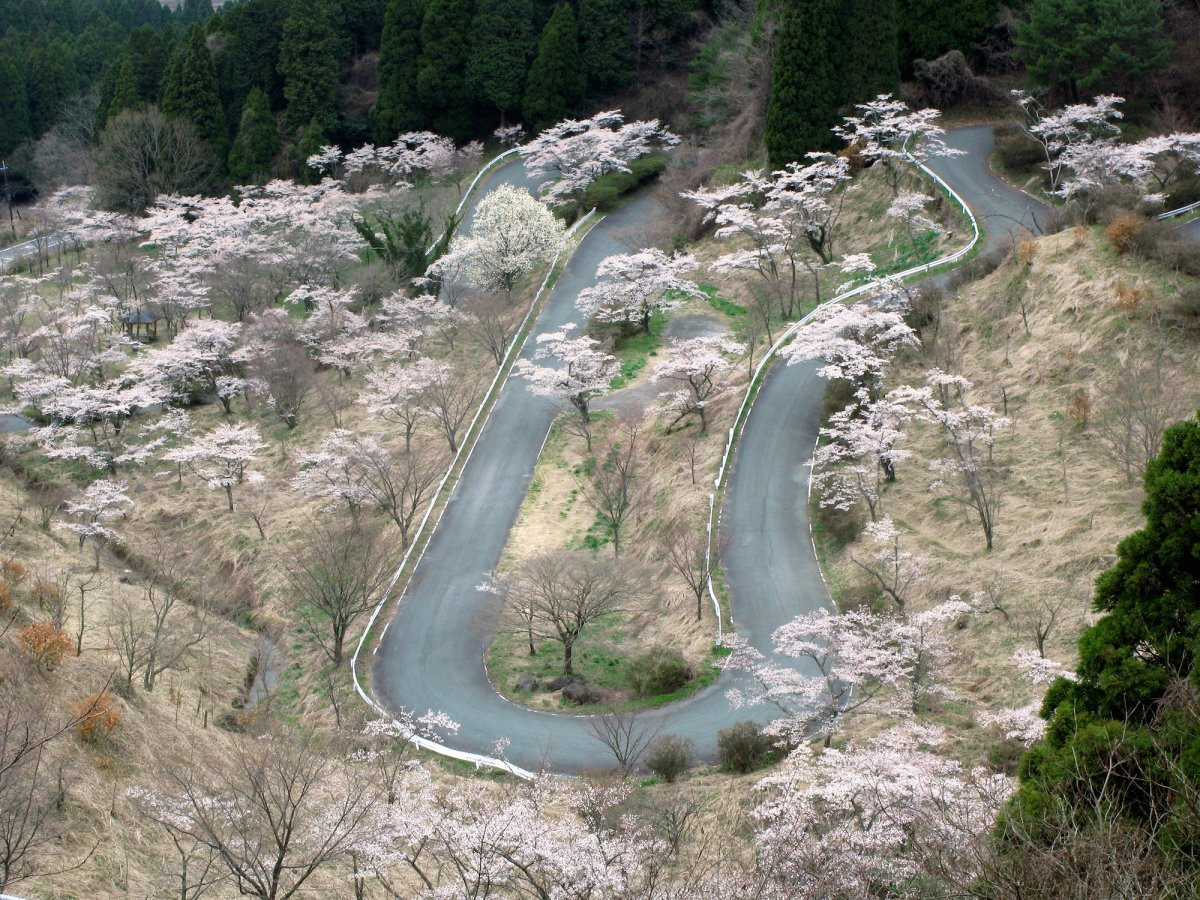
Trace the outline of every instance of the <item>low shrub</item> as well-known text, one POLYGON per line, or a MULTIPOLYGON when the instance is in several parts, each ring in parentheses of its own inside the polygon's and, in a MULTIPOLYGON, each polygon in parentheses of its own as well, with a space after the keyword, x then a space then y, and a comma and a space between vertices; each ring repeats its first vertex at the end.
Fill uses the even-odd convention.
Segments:
POLYGON ((995 128, 995 151, 997 159, 1005 170, 1014 174, 1031 174, 1038 171, 1045 162, 1045 151, 1041 144, 1016 125, 1006 125, 995 128))
POLYGON ((645 697, 671 693, 681 688, 694 677, 694 673, 678 649, 666 647, 654 647, 629 661, 625 670, 625 679, 637 697, 645 697))
POLYGON ((7 585, 12 586, 18 586, 24 581, 28 574, 28 570, 26 566, 19 561, 14 559, 10 559, 3 562, 0 566, 0 576, 7 585))
POLYGON ((108 738, 120 722, 120 714, 116 707, 112 696, 107 691, 89 695, 71 704, 71 715, 78 719, 75 728, 77 736, 86 743, 94 745, 108 738))
POLYGON ((619 199, 662 174, 670 163, 670 158, 666 153, 656 152, 638 158, 628 163, 629 172, 609 172, 599 177, 587 188, 582 202, 568 204, 559 208, 565 220, 571 222, 592 208, 602 211, 612 208, 619 199))
POLYGON ((823 504, 816 509, 816 521, 823 532, 840 547, 844 547, 854 542, 861 533, 865 523, 865 515, 857 505, 845 510, 823 504))
POLYGON ((1200 284, 1191 284, 1183 287, 1169 299, 1165 307, 1164 312, 1166 319, 1175 325, 1188 331, 1200 333, 1200 284))
POLYGON ((15 603, 12 591, 8 584, 0 583, 0 613, 7 613, 14 607, 15 603))
POLYGON ((51 621, 34 622, 20 632, 20 642, 33 657, 38 670, 49 671, 57 666, 72 648, 70 637, 65 630, 56 627, 51 621))
POLYGON ((695 757, 695 746, 691 739, 677 735, 660 735, 649 746, 645 760, 647 767, 667 783, 672 783, 693 764, 695 757))
POLYGON ((718 751, 722 767, 740 774, 744 774, 758 770, 765 765, 770 748, 770 742, 757 723, 750 721, 742 721, 726 729, 719 730, 717 737, 718 751))
POLYGON ((1169 191, 1164 201, 1164 208, 1168 210, 1178 209, 1187 206, 1200 200, 1200 174, 1182 178, 1176 181, 1169 191))
POLYGON ((1105 232, 1114 250, 1119 254, 1123 254, 1132 249, 1135 236, 1144 223, 1144 218, 1128 212, 1114 216, 1106 226, 1105 232))

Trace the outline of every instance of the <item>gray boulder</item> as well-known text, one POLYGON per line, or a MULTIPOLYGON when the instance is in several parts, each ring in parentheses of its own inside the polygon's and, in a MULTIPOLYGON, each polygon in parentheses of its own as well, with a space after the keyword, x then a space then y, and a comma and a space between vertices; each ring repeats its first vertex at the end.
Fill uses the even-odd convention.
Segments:
POLYGON ((519 692, 535 692, 538 688, 538 681, 531 675, 526 673, 521 675, 516 679, 515 686, 515 690, 519 692))

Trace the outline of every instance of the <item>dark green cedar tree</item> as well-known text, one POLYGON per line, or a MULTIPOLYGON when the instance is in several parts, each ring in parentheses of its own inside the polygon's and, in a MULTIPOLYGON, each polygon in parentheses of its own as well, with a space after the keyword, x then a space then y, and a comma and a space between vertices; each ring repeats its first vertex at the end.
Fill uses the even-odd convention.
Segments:
POLYGON ((473 0, 425 0, 420 34, 421 52, 417 75, 417 89, 426 122, 436 132, 459 141, 467 139, 473 131, 472 97, 467 84, 466 73, 470 55, 470 32, 474 9, 473 0))
POLYGON ((628 83, 633 73, 633 56, 628 34, 628 0, 578 0, 578 27, 581 57, 588 84, 603 89, 620 87, 628 83))
POLYGON ((836 150, 840 143, 830 129, 840 121, 839 109, 843 104, 843 77, 840 71, 842 11, 838 0, 789 0, 781 21, 765 125, 765 141, 770 164, 777 168, 790 162, 803 160, 807 152, 836 150))
POLYGON ((228 170, 235 183, 243 184, 264 180, 270 173, 273 160, 278 149, 278 141, 275 124, 266 93, 260 88, 256 87, 251 90, 243 106, 240 126, 231 148, 228 159, 228 170))
POLYGON ((1076 102, 1085 99, 1082 88, 1091 93, 1135 89, 1167 61, 1171 44, 1164 33, 1162 17, 1157 0, 1033 0, 1028 9, 1029 19, 1018 30, 1016 42, 1017 55, 1027 66, 1030 74, 1038 84, 1065 90, 1069 99, 1076 102))
POLYGON ((0 58, 0 158, 9 155, 16 146, 32 138, 25 82, 21 69, 10 59, 0 58))
POLYGON ((504 114, 519 107, 522 99, 526 71, 535 48, 535 39, 531 29, 533 10, 532 0, 478 0, 472 27, 472 48, 467 67, 468 88, 476 98, 484 100, 498 111, 503 119, 504 114))
POLYGON ((164 80, 160 111, 169 118, 179 118, 191 122, 197 133, 211 151, 214 160, 225 161, 229 148, 228 128, 217 88, 217 80, 203 25, 198 22, 190 27, 186 39, 178 46, 169 66, 164 80))
POLYGON ((536 130, 541 130, 565 118, 581 98, 586 87, 586 82, 581 60, 575 18, 569 5, 565 3, 558 6, 547 23, 539 43, 537 54, 530 69, 522 108, 527 124, 536 130))
POLYGON ((845 77, 845 90, 842 103, 851 105, 866 102, 883 93, 897 93, 900 87, 899 53, 896 0, 847 0, 845 16, 851 27, 851 39, 846 42, 844 60, 840 68, 845 77))
MULTIPOLYGON (((1196 418, 1167 428, 1160 452, 1144 472, 1146 526, 1119 542, 1116 563, 1097 579, 1093 608, 1105 615, 1081 634, 1077 681, 1057 680, 1046 693, 1041 714, 1049 720, 1045 737, 1021 759, 1019 788, 1001 820, 1019 826, 999 833, 1020 834, 1062 847, 1092 828, 1106 828, 1101 813, 1148 836, 1168 867, 1191 884, 1200 883, 1200 861, 1195 852, 1198 833, 1194 805, 1200 778, 1200 718, 1195 701, 1200 689, 1200 423, 1196 418)), ((1020 854, 1020 843, 1001 850, 1020 854)))
POLYGON ((996 17, 999 7, 999 0, 900 0, 897 4, 901 65, 903 72, 909 73, 915 59, 932 60, 953 49, 969 52, 972 43, 980 41, 996 17))
POLYGON ((377 144, 389 144, 400 134, 421 129, 424 123, 417 88, 417 61, 420 57, 420 36, 422 16, 421 0, 389 0, 385 14, 377 71, 379 89, 371 114, 372 133, 377 144))
POLYGON ((324 135, 332 132, 337 123, 337 101, 340 40, 333 23, 331 4, 322 0, 291 0, 288 18, 284 24, 277 67, 284 80, 283 93, 286 101, 285 122, 290 131, 302 128, 315 121, 324 135))

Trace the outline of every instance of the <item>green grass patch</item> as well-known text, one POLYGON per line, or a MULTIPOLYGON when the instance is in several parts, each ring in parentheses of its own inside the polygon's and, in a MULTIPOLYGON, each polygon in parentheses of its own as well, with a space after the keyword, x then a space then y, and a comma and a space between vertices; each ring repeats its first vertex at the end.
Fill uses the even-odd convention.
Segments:
POLYGON ((631 657, 624 617, 615 612, 586 628, 574 648, 573 672, 593 687, 618 698, 616 703, 577 706, 560 702, 557 696, 540 692, 520 693, 514 690, 516 679, 523 674, 530 674, 542 685, 561 675, 563 670, 563 653, 561 644, 552 640, 535 641, 535 655, 529 655, 525 635, 505 630, 497 635, 487 653, 487 669, 494 687, 507 697, 535 709, 549 709, 584 714, 654 708, 684 699, 714 682, 721 672, 716 663, 730 652, 729 648, 714 645, 708 658, 698 665, 695 677, 673 692, 638 698, 630 695, 626 671, 631 657))
POLYGON ((748 312, 747 308, 737 304, 727 298, 720 296, 716 287, 706 283, 701 283, 697 285, 705 296, 706 300, 711 307, 721 313, 731 318, 736 319, 746 316, 748 312))
POLYGON ((651 320, 649 333, 640 332, 630 335, 622 335, 617 338, 614 348, 614 354, 620 362, 620 372, 611 385, 611 390, 618 390, 628 385, 646 366, 650 357, 656 356, 663 343, 663 336, 667 324, 665 315, 657 312, 651 320))

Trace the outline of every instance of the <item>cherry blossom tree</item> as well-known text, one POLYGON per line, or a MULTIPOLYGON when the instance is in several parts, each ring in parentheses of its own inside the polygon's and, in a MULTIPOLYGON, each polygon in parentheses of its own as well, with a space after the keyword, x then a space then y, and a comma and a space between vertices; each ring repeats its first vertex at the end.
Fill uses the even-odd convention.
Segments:
POLYGON ((911 247, 916 248, 918 231, 925 233, 940 233, 942 229, 940 225, 926 215, 926 208, 932 198, 926 194, 906 190, 897 192, 887 212, 889 217, 899 220, 904 227, 911 247))
POLYGON ((664 412, 677 415, 668 428, 668 432, 686 417, 693 416, 699 418, 701 434, 707 432, 707 408, 711 402, 727 391, 730 386, 723 378, 735 365, 728 357, 742 355, 746 348, 726 335, 712 335, 669 342, 667 347, 669 358, 655 366, 652 379, 680 384, 681 388, 668 395, 659 409, 664 412))
POLYGON ((680 139, 661 126, 657 120, 626 123, 620 111, 605 111, 583 120, 567 120, 547 129, 519 149, 527 172, 532 178, 548 178, 540 187, 543 196, 552 206, 582 201, 588 186, 604 173, 616 171, 629 172, 629 162, 656 149, 673 147, 680 139))
POLYGON ((519 359, 512 372, 527 381, 527 387, 533 395, 570 403, 578 413, 585 431, 590 421, 590 402, 605 393, 620 369, 616 358, 602 350, 600 342, 586 335, 572 337, 576 325, 566 324, 560 331, 541 334, 536 339, 537 346, 532 359, 519 359), (537 364, 544 359, 548 364, 537 364))
POLYGON ((905 320, 904 308, 872 301, 849 304, 831 304, 820 309, 808 323, 797 331, 793 340, 780 351, 790 364, 811 360, 821 360, 825 363, 818 371, 822 377, 846 380, 873 393, 879 389, 888 363, 900 348, 918 345, 917 336, 905 320))
POLYGON ((324 500, 335 500, 347 503, 352 518, 357 521, 360 508, 371 496, 365 484, 366 474, 358 463, 359 439, 353 432, 343 429, 336 429, 324 438, 316 451, 299 453, 298 470, 291 480, 291 487, 304 496, 324 500))
MULTIPOLYGON (((389 146, 379 147, 368 143, 346 154, 335 146, 326 146, 307 160, 308 167, 319 173, 334 176, 351 191, 360 192, 368 184, 382 180, 392 186, 405 185, 423 177, 438 177, 450 172, 456 161, 456 150, 452 140, 428 132, 411 132, 400 135, 389 146)), ((480 151, 475 145, 469 145, 463 149, 470 158, 477 159, 480 151)))
POLYGON ((408 363, 393 363, 381 370, 367 373, 365 388, 356 400, 371 412, 390 423, 399 425, 403 430, 406 451, 411 451, 413 434, 425 417, 425 397, 431 386, 438 377, 442 364, 432 359, 422 358, 408 363))
POLYGON ((659 312, 678 307, 689 297, 699 296, 701 292, 694 283, 683 278, 683 274, 695 268, 695 259, 689 256, 668 256, 659 249, 645 249, 632 254, 610 256, 600 263, 597 270, 596 284, 580 291, 575 304, 583 314, 600 322, 641 328, 648 335, 653 316, 659 312))
POLYGON ((78 499, 65 502, 62 509, 71 520, 56 523, 55 527, 75 533, 78 537, 81 549, 87 542, 92 545, 95 555, 95 568, 99 569, 99 555, 104 545, 123 542, 123 538, 109 523, 126 517, 128 510, 134 506, 134 502, 126 492, 126 483, 103 479, 90 483, 78 499))
POLYGON ((1045 107, 1037 96, 1015 89, 1011 95, 1026 117, 1024 131, 1041 146, 1045 159, 1044 167, 1047 171, 1052 192, 1058 191, 1063 172, 1062 154, 1073 146, 1095 142, 1109 142, 1120 135, 1118 123, 1124 116, 1119 107, 1124 98, 1112 95, 1099 95, 1089 103, 1070 104, 1053 113, 1045 107))
POLYGON ((889 516, 867 524, 862 536, 874 543, 875 549, 869 557, 861 559, 851 555, 851 559, 857 567, 868 575, 887 600, 894 604, 899 615, 905 615, 912 592, 926 580, 925 559, 902 548, 901 539, 906 532, 894 524, 889 516))
POLYGON ((240 326, 214 319, 198 319, 185 326, 168 345, 149 349, 134 359, 126 371, 126 377, 136 378, 151 386, 161 385, 162 395, 174 403, 187 403, 205 395, 217 395, 219 378, 234 376, 238 366, 234 356, 240 337, 240 326))
POLYGON ((940 111, 930 108, 913 111, 902 101, 895 99, 889 94, 882 94, 869 103, 857 105, 858 115, 846 117, 843 125, 833 129, 859 156, 873 164, 881 164, 894 197, 899 195, 901 182, 909 160, 922 163, 930 158, 962 155, 962 151, 948 147, 944 140, 945 131, 938 123, 940 111))
POLYGON ((925 385, 918 387, 902 386, 889 393, 888 400, 909 407, 917 419, 937 426, 942 434, 945 456, 931 462, 931 469, 958 482, 965 496, 958 499, 975 511, 983 530, 987 549, 993 549, 995 522, 1000 506, 1000 489, 1003 470, 995 461, 993 451, 997 431, 1009 424, 1009 420, 989 408, 971 403, 966 398, 973 385, 967 379, 934 369, 927 372, 925 385))
POLYGON ((810 154, 808 164, 793 163, 771 174, 744 172, 741 181, 727 187, 686 193, 682 196, 699 204, 715 224, 717 239, 735 239, 749 246, 719 257, 713 264, 714 271, 747 271, 756 275, 765 293, 766 302, 761 317, 769 334, 773 305, 784 320, 794 316, 799 299, 801 274, 806 272, 812 282, 815 301, 821 302, 820 272, 834 260, 834 240, 838 237, 850 173, 848 160, 829 154, 810 154))
POLYGON ((792 664, 769 660, 738 635, 725 640, 732 650, 724 667, 750 673, 756 686, 749 690, 734 689, 728 693, 735 706, 770 703, 783 713, 766 730, 790 743, 813 734, 822 735, 828 747, 850 713, 866 707, 883 714, 904 717, 914 712, 922 698, 945 692, 937 679, 953 651, 947 630, 973 607, 955 596, 930 609, 906 616, 882 615, 861 608, 838 615, 824 609, 801 616, 775 630, 773 637, 776 656, 798 661, 792 664))
POLYGON ((167 451, 162 457, 166 461, 179 463, 187 468, 211 487, 225 490, 229 512, 233 512, 233 488, 247 479, 262 478, 261 474, 250 471, 249 466, 267 446, 261 439, 257 428, 252 425, 220 424, 210 432, 193 438, 190 443, 167 451))
POLYGON ((485 291, 502 291, 510 302, 513 288, 517 281, 554 256, 564 241, 564 225, 547 207, 522 190, 505 183, 489 193, 477 204, 469 235, 456 235, 447 254, 450 260, 440 260, 431 267, 431 274, 438 275, 454 265, 456 257, 463 259, 463 273, 470 282, 485 291))
POLYGON ((618 810, 630 793, 624 786, 599 786, 592 781, 543 777, 529 783, 483 784, 471 779, 440 785, 424 767, 414 767, 404 774, 397 789, 398 802, 379 807, 380 817, 354 849, 369 865, 390 896, 415 896, 396 882, 400 873, 416 874, 425 889, 414 895, 422 898, 512 896, 579 898, 610 898, 647 895, 654 891, 662 842, 618 810))
POLYGON ((768 885, 761 887, 762 895, 775 896, 772 886, 788 897, 806 898, 924 894, 932 887, 927 878, 947 864, 957 868, 955 883, 967 883, 978 873, 996 817, 1013 791, 1012 779, 981 769, 966 769, 941 748, 946 739, 941 730, 904 723, 868 740, 818 751, 802 743, 776 772, 759 782, 764 797, 752 814, 760 869, 768 885))
POLYGON ((880 502, 885 485, 895 480, 895 464, 909 457, 911 453, 898 445, 904 440, 903 426, 911 416, 907 408, 884 399, 870 401, 868 391, 860 390, 852 404, 830 416, 828 424, 820 430, 822 441, 814 450, 812 484, 819 492, 819 505, 847 511, 860 499, 865 502, 873 522, 877 521, 880 502))

